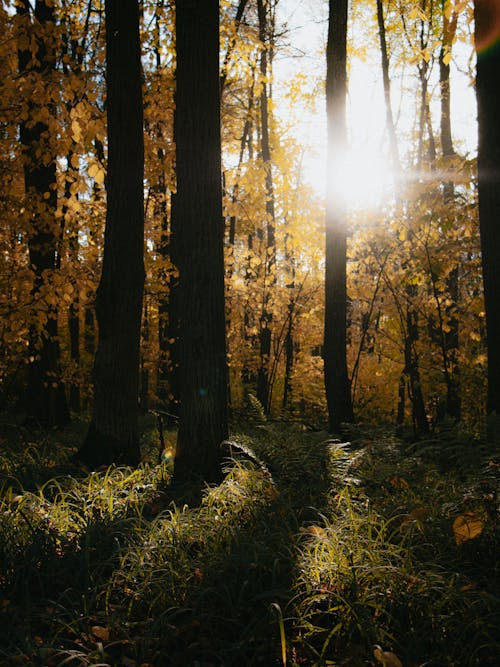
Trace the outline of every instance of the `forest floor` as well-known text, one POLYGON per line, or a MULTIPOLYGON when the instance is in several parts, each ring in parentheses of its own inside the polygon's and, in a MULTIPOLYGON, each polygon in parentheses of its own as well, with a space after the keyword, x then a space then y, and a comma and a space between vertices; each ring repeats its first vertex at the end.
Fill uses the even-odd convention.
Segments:
POLYGON ((155 422, 147 417, 143 425, 143 464, 137 469, 115 467, 90 473, 72 465, 71 457, 83 436, 86 423, 77 421, 64 431, 32 432, 5 415, 0 422, 0 665, 156 667, 339 666, 469 667, 500 664, 500 567, 498 517, 500 458, 483 442, 449 427, 425 439, 413 442, 396 437, 390 428, 351 427, 337 443, 324 431, 310 431, 296 424, 261 421, 233 427, 231 456, 225 462, 225 479, 219 486, 206 489, 200 502, 192 503, 173 495, 170 482, 174 433, 168 431, 160 463, 155 422))

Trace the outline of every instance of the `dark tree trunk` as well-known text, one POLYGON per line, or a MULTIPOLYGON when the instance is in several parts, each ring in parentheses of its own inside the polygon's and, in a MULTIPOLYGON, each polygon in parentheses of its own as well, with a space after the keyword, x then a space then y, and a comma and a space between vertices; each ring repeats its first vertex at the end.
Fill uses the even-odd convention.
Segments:
POLYGON ((144 153, 140 42, 139 37, 139 9, 137 0, 106 0, 107 113, 108 133, 107 208, 102 274, 96 297, 96 311, 99 333, 94 369, 94 399, 92 420, 87 437, 78 455, 79 459, 91 466, 107 465, 113 463, 138 464, 140 457, 137 419, 138 415, 139 351, 144 276, 143 245, 144 241, 143 178, 144 153))
POLYGON ((91 357, 93 357, 95 353, 96 342, 95 327, 95 322, 94 307, 93 303, 88 303, 85 305, 84 316, 84 332, 83 341, 85 353, 91 357))
POLYGON ((477 69, 476 86, 478 109, 479 144, 478 149, 478 182, 480 229, 484 286, 488 349, 488 386, 487 409, 488 414, 500 417, 500 165, 500 88, 498 84, 498 77, 500 70, 500 50, 495 31, 500 21, 500 6, 496 0, 475 0, 475 29, 477 56, 477 69))
POLYGON ((269 119, 269 111, 267 81, 269 71, 268 64, 268 32, 267 3, 262 0, 257 0, 259 27, 259 39, 261 43, 260 66, 260 72, 262 79, 260 98, 261 142, 261 155, 265 172, 266 219, 265 228, 265 252, 263 299, 259 325, 260 354, 257 381, 257 398, 267 414, 270 408, 270 366, 272 335, 271 327, 273 318, 271 310, 271 288, 275 283, 276 246, 275 235, 275 206, 272 170, 269 119))
POLYGON ((140 392, 139 403, 141 412, 147 413, 149 409, 149 370, 147 360, 147 352, 150 336, 150 327, 148 303, 146 298, 144 298, 141 351, 140 364, 140 392))
MULTIPOLYGON (((78 271, 79 257, 78 224, 76 220, 71 220, 71 226, 68 235, 68 250, 74 273, 73 285, 74 289, 72 299, 68 311, 69 352, 72 366, 71 371, 72 378, 69 387, 69 406, 72 411, 79 412, 81 407, 80 376, 80 301, 76 276, 78 271)), ((68 227, 67 220, 69 221, 71 217, 67 203, 71 198, 70 186, 73 181, 74 169, 71 164, 74 154, 71 149, 67 156, 67 167, 64 197, 63 213, 64 227, 68 227)))
POLYGON ((385 23, 384 17, 382 0, 377 0, 377 15, 379 38, 380 44, 384 95, 386 116, 386 126, 388 134, 392 168, 396 182, 400 177, 401 168, 399 155, 399 151, 393 114, 392 110, 391 91, 391 85, 389 73, 389 58, 387 46, 385 23))
POLYGON ((219 64, 219 3, 190 0, 176 0, 176 30, 177 76, 174 133, 176 148, 177 191, 172 202, 172 240, 173 260, 179 272, 178 304, 179 326, 179 367, 180 419, 174 470, 174 481, 203 480, 210 483, 221 479, 220 444, 227 436, 227 368, 225 342, 224 276, 221 162, 219 64))
MULTIPOLYGON (((446 414, 456 421, 461 421, 460 372, 458 364, 459 338, 459 322, 456 313, 459 297, 459 271, 457 258, 457 265, 450 272, 446 280, 449 297, 452 302, 452 306, 447 308, 448 322, 448 331, 444 332, 443 357, 443 364, 447 391, 446 400, 446 414)), ((441 102, 440 131, 443 158, 451 158, 456 155, 453 144, 451 124, 450 66, 447 58, 450 54, 456 30, 458 14, 454 10, 450 18, 446 12, 443 0, 442 6, 443 14, 443 35, 439 61, 440 98, 441 102)), ((454 186, 452 181, 444 181, 443 186, 443 202, 445 206, 445 212, 453 210, 454 186)))
MULTIPOLYGON (((157 394, 164 407, 172 414, 177 414, 178 408, 178 393, 176 347, 177 334, 175 327, 177 320, 175 291, 177 281, 169 270, 163 268, 160 273, 161 289, 158 299, 158 335, 159 351, 157 385, 157 394)), ((161 145, 157 151, 158 162, 161 166, 154 189, 157 197, 157 207, 155 212, 161 219, 161 235, 157 250, 165 265, 170 259, 170 225, 168 209, 169 190, 164 166, 165 158, 165 149, 161 145)), ((156 5, 154 21, 155 43, 154 47, 156 71, 160 76, 162 68, 162 56, 160 48, 161 38, 160 22, 163 11, 163 2, 156 5)), ((163 131, 160 125, 155 140, 164 143, 163 131)))
MULTIPOLYGON (((288 313, 284 346, 285 362, 285 369, 283 390, 282 407, 284 413, 292 405, 292 378, 294 363, 294 337, 295 311, 296 302, 295 285, 295 261, 290 234, 286 231, 285 236, 285 260, 289 276, 285 286, 290 292, 287 309, 288 313)), ((285 217, 285 225, 290 224, 285 217)), ((300 182, 300 178, 297 187, 299 189, 300 182)))
MULTIPOLYGON (((73 300, 69 308, 68 318, 68 322, 70 345, 70 355, 73 366, 73 373, 79 376, 80 364, 80 342, 79 297, 77 292, 73 297, 73 300)), ((72 380, 69 391, 69 403, 72 410, 79 413, 81 407, 80 398, 80 390, 79 377, 72 380)))
POLYGON ((405 373, 409 380, 409 391, 412 407, 412 421, 415 432, 422 435, 429 432, 429 425, 427 417, 421 383, 419 363, 419 357, 416 350, 416 346, 418 339, 418 316, 408 301, 407 308, 407 334, 405 342, 405 373))
MULTIPOLYGON (((41 105, 33 97, 29 103, 29 111, 34 120, 20 122, 20 139, 24 154, 24 180, 26 193, 33 211, 33 232, 28 239, 29 259, 34 275, 32 294, 34 304, 38 302, 46 286, 47 276, 59 269, 58 251, 61 229, 55 218, 57 203, 56 158, 51 147, 50 128, 46 123, 35 119, 41 105), (41 159, 39 154, 51 155, 50 160, 41 159)), ((27 421, 44 426, 61 426, 70 419, 64 386, 60 376, 60 353, 58 337, 58 308, 48 304, 45 324, 30 324, 28 357, 29 357, 26 405, 27 421)), ((33 20, 29 20, 29 30, 33 31, 36 43, 36 51, 22 50, 18 52, 20 74, 28 81, 30 77, 37 77, 50 87, 50 73, 55 70, 54 35, 49 32, 55 21, 52 4, 37 0, 33 20)), ((26 1, 17 5, 18 15, 28 19, 30 14, 30 3, 26 1)), ((39 321, 36 312, 33 319, 39 321)))
POLYGON ((344 155, 347 147, 346 115, 347 71, 347 0, 330 0, 327 54, 326 98, 327 110, 328 150, 327 210, 326 215, 325 307, 324 340, 324 366, 326 397, 329 416, 329 426, 331 431, 338 431, 342 422, 353 420, 353 414, 347 368, 346 350, 347 346, 346 334, 347 322, 346 256, 347 234, 347 218, 345 206, 339 186, 335 181, 336 173, 339 167, 339 158, 344 155))

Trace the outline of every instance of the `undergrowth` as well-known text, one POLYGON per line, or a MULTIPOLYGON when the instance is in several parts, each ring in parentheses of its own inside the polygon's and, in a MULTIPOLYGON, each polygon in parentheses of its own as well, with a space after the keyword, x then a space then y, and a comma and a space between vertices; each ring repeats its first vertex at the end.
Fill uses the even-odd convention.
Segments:
POLYGON ((498 458, 481 442, 450 428, 424 441, 407 443, 382 430, 377 434, 359 427, 348 444, 330 440, 325 432, 310 432, 285 423, 269 423, 260 415, 230 438, 222 484, 206 489, 200 502, 194 506, 175 499, 169 486, 174 433, 165 433, 167 450, 160 459, 154 422, 147 423, 143 440, 144 462, 137 470, 114 467, 89 474, 70 463, 80 432, 33 433, 13 426, 1 426, 0 477, 0 665, 107 665, 111 667, 283 665, 287 666, 378 665, 372 648, 376 644, 398 656, 404 667, 497 665, 500 648, 497 636, 500 623, 498 533, 498 458))

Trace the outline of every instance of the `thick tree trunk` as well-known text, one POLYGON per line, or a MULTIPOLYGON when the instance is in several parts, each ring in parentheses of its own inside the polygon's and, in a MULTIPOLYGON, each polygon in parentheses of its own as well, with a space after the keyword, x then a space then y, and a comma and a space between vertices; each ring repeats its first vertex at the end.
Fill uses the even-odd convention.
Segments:
POLYGON ((500 70, 500 51, 497 40, 497 30, 500 20, 500 6, 496 0, 475 0, 475 29, 477 56, 477 68, 476 87, 478 107, 479 144, 478 149, 478 182, 480 227, 488 348, 488 386, 487 409, 488 414, 500 417, 500 221, 500 89, 498 85, 498 74, 500 70))
POLYGON ((346 256, 347 234, 347 218, 345 206, 336 177, 340 168, 339 159, 345 154, 347 147, 346 112, 347 77, 347 0, 329 0, 329 20, 327 52, 326 105, 327 103, 328 161, 326 228, 325 296, 324 351, 324 368, 326 397, 328 409, 330 430, 338 431, 342 422, 353 420, 353 414, 347 368, 346 350, 347 346, 346 334, 347 322, 346 256))
POLYGON ((176 0, 177 87, 174 126, 176 157, 177 191, 172 202, 172 238, 173 260, 179 272, 178 304, 179 326, 179 367, 180 419, 174 470, 174 481, 203 480, 210 483, 221 479, 220 444, 227 436, 227 368, 225 342, 224 276, 221 162, 219 64, 219 3, 190 0, 176 0))
POLYGON ((139 9, 137 0, 106 0, 107 111, 108 136, 107 209, 102 275, 96 296, 96 311, 99 333, 94 369, 94 399, 92 420, 86 440, 78 455, 79 459, 91 466, 115 463, 138 464, 140 457, 137 419, 138 415, 139 351, 144 274, 143 251, 144 222, 143 201, 143 172, 144 154, 141 67, 139 33, 139 9))
MULTIPOLYGON (((33 209, 33 232, 28 239, 29 259, 34 275, 32 292, 33 302, 37 304, 51 274, 58 269, 58 243, 61 230, 55 219, 57 204, 56 158, 50 145, 50 128, 46 123, 36 119, 41 105, 35 98, 29 101, 29 110, 32 118, 20 123, 20 139, 24 154, 24 178, 26 194, 32 201, 27 205, 33 209), (52 156, 49 160, 41 159, 40 154, 52 156)), ((31 324, 29 329, 28 368, 28 381, 26 399, 27 421, 44 426, 63 425, 70 419, 64 386, 60 376, 60 354, 58 338, 58 308, 53 305, 47 305, 46 320, 43 325, 31 324)), ((54 25, 54 13, 52 5, 40 0, 36 1, 33 20, 29 24, 34 33, 37 47, 34 54, 29 50, 20 50, 18 54, 20 75, 26 78, 35 76, 46 80, 55 67, 54 45, 48 42, 53 39, 49 29, 54 25)), ((17 5, 18 15, 29 20, 31 4, 26 1, 17 5)), ((33 317, 34 322, 40 321, 40 313, 36 312, 33 317)))

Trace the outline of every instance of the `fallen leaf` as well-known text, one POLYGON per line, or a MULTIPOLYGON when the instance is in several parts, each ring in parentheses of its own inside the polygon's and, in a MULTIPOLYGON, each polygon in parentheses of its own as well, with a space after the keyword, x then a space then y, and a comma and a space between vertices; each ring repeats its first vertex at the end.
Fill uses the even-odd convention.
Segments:
POLYGON ((380 646, 376 645, 373 650, 373 654, 376 660, 384 666, 382 667, 403 667, 402 663, 396 654, 392 652, 388 651, 383 651, 380 646))
POLYGON ((423 528, 423 523, 429 511, 424 507, 417 507, 409 513, 404 517, 401 524, 401 528, 406 527, 412 524, 417 524, 420 530, 423 528))
POLYGON ((110 633, 108 628, 100 626, 92 626, 91 631, 94 636, 103 641, 108 641, 110 633))
POLYGON ((299 532, 306 536, 313 537, 321 538, 326 536, 326 532, 325 529, 317 525, 311 525, 306 527, 300 528, 299 532))
POLYGON ((478 514, 473 512, 467 512, 455 518, 453 522, 453 528, 456 544, 459 546, 467 541, 475 538, 483 532, 484 522, 478 514))
POLYGON ((472 583, 471 584, 467 584, 463 586, 460 588, 460 592, 466 592, 471 590, 475 590, 476 586, 476 584, 472 583))

